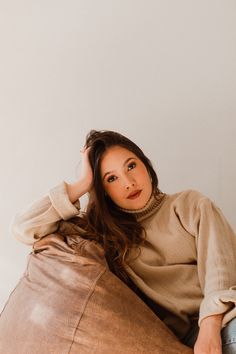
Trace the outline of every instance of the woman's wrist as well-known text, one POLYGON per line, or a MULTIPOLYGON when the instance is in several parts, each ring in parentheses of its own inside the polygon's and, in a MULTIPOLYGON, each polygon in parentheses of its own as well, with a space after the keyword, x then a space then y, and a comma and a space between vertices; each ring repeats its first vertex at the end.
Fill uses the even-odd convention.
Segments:
POLYGON ((210 327, 213 328, 215 328, 217 330, 221 330, 222 324, 223 314, 215 314, 217 315, 212 315, 204 318, 200 323, 200 329, 204 329, 204 330, 210 327))
POLYGON ((69 198, 72 203, 73 203, 80 198, 80 197, 88 192, 89 188, 87 181, 84 179, 80 179, 80 180, 74 183, 70 184, 65 182, 68 195, 69 198))

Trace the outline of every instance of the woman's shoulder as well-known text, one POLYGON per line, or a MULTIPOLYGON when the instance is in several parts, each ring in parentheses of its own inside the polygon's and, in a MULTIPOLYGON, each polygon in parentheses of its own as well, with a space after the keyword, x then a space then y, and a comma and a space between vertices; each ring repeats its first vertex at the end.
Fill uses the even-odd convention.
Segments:
POLYGON ((179 205, 178 204, 182 205, 197 204, 203 201, 207 201, 206 200, 210 201, 209 197, 198 190, 194 189, 187 189, 171 194, 167 194, 167 200, 175 205, 179 205))

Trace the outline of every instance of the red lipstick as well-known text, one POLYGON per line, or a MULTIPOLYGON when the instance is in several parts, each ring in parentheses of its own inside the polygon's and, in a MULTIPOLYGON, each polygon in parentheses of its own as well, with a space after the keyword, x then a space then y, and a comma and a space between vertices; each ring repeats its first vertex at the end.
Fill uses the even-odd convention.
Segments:
POLYGON ((139 197, 142 191, 143 190, 136 190, 132 192, 128 195, 128 197, 126 198, 131 199, 135 199, 139 197))

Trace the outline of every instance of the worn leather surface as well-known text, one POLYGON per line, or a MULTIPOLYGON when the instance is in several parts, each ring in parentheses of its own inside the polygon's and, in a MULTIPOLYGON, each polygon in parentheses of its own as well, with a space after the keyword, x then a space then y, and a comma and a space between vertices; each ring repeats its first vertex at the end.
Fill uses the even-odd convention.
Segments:
POLYGON ((7 354, 121 354, 152 353, 161 354, 187 354, 193 353, 191 349, 184 346, 164 324, 137 295, 110 271, 105 259, 102 247, 95 242, 83 239, 79 236, 77 227, 69 222, 63 221, 56 233, 44 237, 35 243, 33 251, 29 254, 27 268, 25 272, 9 298, 1 314, 0 321, 0 354, 7 354))

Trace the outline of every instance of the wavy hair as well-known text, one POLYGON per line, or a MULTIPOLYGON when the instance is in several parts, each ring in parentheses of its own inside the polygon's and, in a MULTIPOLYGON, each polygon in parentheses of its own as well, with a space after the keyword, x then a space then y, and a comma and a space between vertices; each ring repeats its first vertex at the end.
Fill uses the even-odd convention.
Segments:
POLYGON ((135 154, 145 165, 152 181, 152 187, 154 195, 159 194, 158 183, 158 179, 151 162, 144 154, 142 150, 132 141, 119 133, 113 131, 103 130, 99 131, 95 130, 91 130, 86 137, 85 147, 90 147, 89 155, 89 159, 93 172, 93 189, 90 191, 88 204, 86 210, 83 214, 83 219, 79 218, 77 222, 82 226, 85 231, 83 237, 95 240, 101 244, 105 252, 105 256, 110 269, 116 275, 127 284, 130 285, 130 279, 125 270, 125 257, 130 249, 142 245, 146 237, 145 230, 132 214, 126 213, 119 208, 104 191, 100 169, 101 165, 101 160, 106 150, 113 146, 120 146, 127 149, 135 154))

